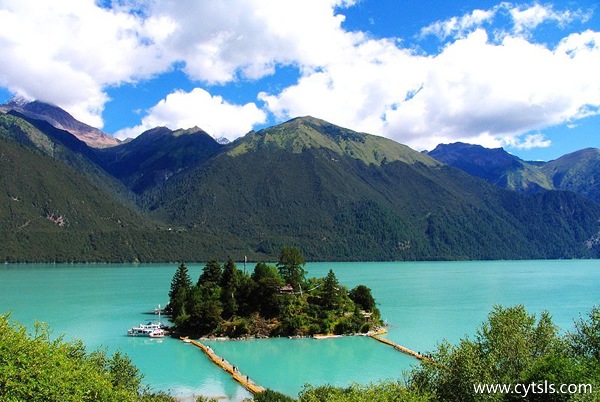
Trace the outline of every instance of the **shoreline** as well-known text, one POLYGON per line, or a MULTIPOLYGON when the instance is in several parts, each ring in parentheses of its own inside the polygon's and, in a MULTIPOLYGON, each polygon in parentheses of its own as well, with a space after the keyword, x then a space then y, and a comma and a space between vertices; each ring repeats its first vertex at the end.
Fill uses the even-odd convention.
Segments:
POLYGON ((228 341, 245 341, 265 339, 313 339, 318 340, 339 338, 353 336, 371 337, 386 334, 388 331, 383 327, 378 327, 365 333, 332 334, 295 335, 287 336, 252 336, 234 337, 236 338, 225 336, 204 336, 193 338, 188 335, 173 333, 170 336, 177 339, 195 339, 199 341, 215 341, 219 342, 228 341))

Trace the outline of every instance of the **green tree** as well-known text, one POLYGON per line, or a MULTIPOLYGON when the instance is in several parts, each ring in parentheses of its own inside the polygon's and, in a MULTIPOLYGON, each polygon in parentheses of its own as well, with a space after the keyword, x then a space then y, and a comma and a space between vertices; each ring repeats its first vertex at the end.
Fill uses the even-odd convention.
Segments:
POLYGON ((253 303, 256 308, 256 310, 266 317, 274 317, 279 313, 281 304, 278 295, 278 290, 284 283, 275 266, 269 265, 261 262, 256 264, 251 278, 255 284, 254 290, 252 296, 253 303))
POLYGON ((185 314, 185 307, 186 301, 190 293, 192 287, 192 283, 187 266, 182 262, 177 269, 172 279, 169 294, 170 301, 169 306, 171 309, 173 317, 176 318, 184 314, 185 314))
POLYGON ((360 308, 365 311, 375 311, 376 307, 375 300, 372 295, 371 289, 364 285, 358 285, 349 292, 349 296, 352 301, 360 308))
POLYGON ((329 269, 328 273, 323 282, 322 295, 322 302, 324 308, 330 310, 338 308, 340 304, 341 295, 341 291, 339 283, 333 271, 329 269))
POLYGON ((277 267, 271 265, 267 265, 267 264, 263 262, 257 263, 251 276, 252 279, 257 283, 265 279, 270 280, 274 280, 279 282, 283 282, 282 281, 281 277, 278 272, 277 267))
POLYGON ((277 265, 280 274, 286 283, 289 283, 296 291, 304 283, 305 279, 305 269, 304 271, 305 260, 300 249, 293 247, 282 247, 277 265))
POLYGON ((286 395, 279 392, 267 389, 263 392, 259 393, 254 396, 254 401, 257 402, 294 402, 294 399, 286 395))
POLYGON ((569 339, 571 347, 576 355, 594 360, 600 364, 600 308, 594 307, 588 315, 587 319, 582 318, 577 322, 575 324, 575 332, 569 335, 569 339))
POLYGON ((547 363, 554 359, 568 365, 562 369, 567 370, 575 364, 572 360, 564 359, 564 347, 556 327, 547 313, 542 313, 538 321, 534 315, 528 314, 522 305, 506 308, 498 306, 489 314, 488 319, 479 329, 474 340, 464 339, 456 347, 446 342, 442 343, 432 355, 432 361, 422 361, 422 366, 414 371, 412 377, 413 385, 420 389, 428 391, 435 395, 435 400, 444 401, 455 401, 502 400, 506 397, 500 393, 484 395, 476 394, 473 389, 474 384, 511 384, 524 383, 532 378, 533 372, 537 378, 553 368, 547 363))
POLYGON ((388 381, 365 385, 353 384, 345 388, 326 385, 316 387, 308 385, 299 393, 299 402, 398 402, 425 402, 430 400, 428 395, 409 389, 399 381, 388 381))
POLYGON ((209 283, 217 286, 221 284, 222 269, 221 265, 218 261, 214 260, 209 260, 206 264, 201 275, 200 276, 197 284, 198 286, 209 283))
POLYGON ((49 327, 44 324, 36 324, 32 335, 28 335, 25 327, 9 321, 9 315, 0 315, 0 401, 74 401, 125 401, 174 401, 174 399, 162 393, 153 393, 141 386, 142 376, 126 355, 116 352, 112 357, 102 350, 87 353, 81 341, 64 342, 62 337, 51 340, 49 327))
POLYGON ((235 316, 238 310, 237 294, 239 288, 241 272, 236 268, 236 264, 230 257, 225 265, 221 278, 221 300, 223 308, 223 319, 229 319, 235 316))
POLYGON ((222 321, 222 306, 219 298, 220 292, 214 292, 214 288, 207 288, 212 283, 210 282, 199 287, 196 287, 192 290, 190 299, 188 302, 189 319, 187 325, 181 329, 188 331, 196 335, 204 335, 209 334, 218 329, 219 326, 222 321))
POLYGON ((135 366, 133 364, 130 358, 119 351, 116 351, 108 363, 108 370, 110 374, 111 381, 114 387, 123 389, 131 392, 135 392, 141 387, 141 375, 139 369, 135 366))

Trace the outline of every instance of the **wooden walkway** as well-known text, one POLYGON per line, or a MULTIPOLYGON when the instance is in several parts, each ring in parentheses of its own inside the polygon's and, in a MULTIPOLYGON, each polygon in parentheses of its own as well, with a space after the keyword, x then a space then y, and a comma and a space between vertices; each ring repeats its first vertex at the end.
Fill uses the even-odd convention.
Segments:
POLYGON ((430 360, 428 357, 424 356, 417 352, 403 346, 395 343, 387 339, 380 337, 388 331, 383 329, 379 331, 371 334, 369 336, 374 339, 385 344, 389 345, 393 347, 397 350, 401 352, 414 357, 420 360, 430 360))
POLYGON ((242 375, 238 369, 223 358, 219 356, 209 347, 197 341, 186 338, 180 337, 181 341, 188 341, 192 344, 200 348, 211 360, 214 363, 220 367, 225 371, 231 374, 234 379, 242 385, 249 391, 254 394, 256 394, 265 391, 265 388, 256 384, 246 375, 242 375))

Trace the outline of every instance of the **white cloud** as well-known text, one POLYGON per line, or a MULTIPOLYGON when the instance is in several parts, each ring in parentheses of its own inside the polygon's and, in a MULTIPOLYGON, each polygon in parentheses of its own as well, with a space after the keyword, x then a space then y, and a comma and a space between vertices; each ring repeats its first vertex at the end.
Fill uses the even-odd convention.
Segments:
POLYGON ((227 102, 220 96, 213 96, 202 88, 196 88, 189 92, 175 91, 151 108, 138 126, 121 130, 114 135, 122 139, 139 136, 138 135, 145 131, 158 126, 165 126, 171 129, 188 128, 198 126, 216 138, 225 137, 231 140, 250 131, 254 125, 264 123, 267 115, 253 103, 248 103, 244 105, 234 105, 227 102))
POLYGON ((265 101, 270 111, 280 118, 284 118, 310 114, 327 120, 335 124, 340 124, 358 130, 368 131, 374 133, 383 133, 385 122, 383 118, 386 111, 395 108, 404 101, 406 94, 417 90, 425 78, 424 69, 426 58, 398 48, 394 42, 387 40, 369 40, 349 49, 344 57, 322 68, 314 70, 306 70, 296 85, 287 88, 277 95, 262 93, 258 97, 265 101))
POLYGON ((465 141, 489 146, 544 147, 550 144, 536 133, 522 139, 528 133, 600 113, 600 76, 593 71, 600 71, 600 33, 589 30, 569 35, 553 48, 534 42, 526 34, 542 22, 551 21, 564 24, 575 19, 585 20, 590 16, 580 12, 557 12, 550 6, 518 7, 510 3, 502 3, 489 11, 479 10, 423 28, 422 35, 434 34, 444 38, 452 36, 456 39, 447 43, 439 54, 427 56, 412 54, 388 40, 370 40, 356 44, 347 52, 347 56, 314 71, 307 70, 297 83, 276 94, 259 94, 273 113, 281 118, 310 114, 344 126, 389 137, 418 149, 430 149, 441 142, 465 141), (495 40, 489 40, 488 31, 478 27, 492 20, 500 10, 513 19, 513 33, 490 30, 495 40))
POLYGON ((497 9, 485 10, 478 9, 461 17, 453 17, 444 21, 438 21, 428 26, 421 29, 420 36, 423 37, 430 35, 436 36, 440 39, 444 40, 449 37, 454 36, 459 37, 463 37, 474 29, 480 27, 485 23, 490 21, 495 15, 497 9))
POLYGON ((335 60, 343 49, 362 38, 362 34, 351 34, 343 31, 341 27, 343 16, 335 13, 335 6, 351 6, 354 1, 324 0, 232 0, 225 2, 209 0, 166 0, 154 2, 150 9, 152 13, 176 22, 176 28, 166 43, 172 58, 185 62, 185 70, 192 78, 210 83, 224 83, 234 80, 239 73, 246 78, 255 79, 271 74, 276 66, 282 64, 307 65, 321 65, 335 60))
POLYGON ((134 0, 117 0, 112 2, 112 8, 102 8, 92 0, 40 2, 36 0, 0 0, 0 45, 3 51, 3 61, 0 67, 0 84, 15 93, 53 103, 65 108, 81 120, 96 126, 102 126, 101 112, 108 99, 105 91, 109 87, 158 75, 178 64, 192 79, 208 83, 227 83, 242 78, 253 80, 273 73, 278 65, 314 66, 332 62, 345 50, 364 37, 361 33, 347 33, 340 27, 344 17, 335 12, 340 8, 352 6, 356 0, 230 0, 225 2, 209 0, 156 0, 145 2, 134 0))
MULTIPOLYGON (((415 55, 390 46, 390 42, 372 41, 356 47, 353 56, 344 62, 307 74, 296 84, 277 94, 262 94, 261 98, 276 115, 284 117, 311 114, 345 126, 389 137, 418 149, 431 148, 441 142, 466 141, 490 145, 518 143, 513 140, 529 132, 565 123, 600 111, 600 76, 593 71, 600 71, 600 33, 589 31, 568 36, 553 50, 520 37, 508 36, 499 44, 489 42, 487 32, 480 29, 464 38, 448 44, 440 54, 428 57, 415 55)), ((529 140, 524 143, 533 146, 543 146, 545 142, 529 140)))
POLYGON ((509 2, 503 2, 487 10, 477 9, 460 17, 455 16, 445 20, 437 21, 421 29, 420 36, 425 37, 432 34, 442 40, 452 37, 456 39, 463 38, 475 30, 481 28, 502 16, 507 16, 511 24, 510 28, 501 29, 495 28, 497 36, 501 41, 506 35, 529 36, 533 30, 543 23, 555 22, 560 28, 575 21, 587 22, 592 16, 592 11, 572 10, 568 9, 562 10, 555 10, 552 4, 542 5, 538 3, 531 5, 520 5, 509 2))
POLYGON ((514 32, 518 34, 531 31, 543 23, 550 22, 555 22, 561 27, 576 20, 587 21, 591 16, 590 12, 583 12, 580 10, 573 11, 569 10, 556 11, 552 5, 545 5, 535 4, 532 6, 511 6, 507 7, 514 23, 514 32))
MULTIPOLYGON (((173 68, 182 68, 191 79, 210 85, 245 82, 268 76, 285 64, 299 68, 298 82, 280 91, 259 93, 268 110, 280 119, 310 114, 353 129, 384 135, 417 148, 431 148, 440 142, 469 141, 487 145, 514 144, 545 145, 544 139, 525 136, 558 124, 572 124, 579 118, 600 113, 600 33, 590 30, 568 34, 556 45, 540 44, 533 39, 540 24, 549 23, 563 27, 577 21, 585 24, 592 14, 578 10, 558 10, 547 4, 520 5, 505 2, 486 10, 475 10, 423 28, 420 36, 434 35, 445 41, 440 51, 429 55, 415 53, 404 47, 407 40, 371 39, 366 33, 344 31, 342 9, 356 4, 355 0, 150 0, 117 0, 113 8, 101 8, 91 0, 40 2, 36 0, 0 0, 0 47, 4 52, 0 70, 0 84, 16 93, 55 103, 89 124, 101 126, 107 88, 152 77, 173 68)), ((176 129, 198 125, 213 135, 234 138, 266 120, 265 112, 252 103, 238 106, 198 88, 188 93, 176 90, 149 110, 138 126, 121 130, 119 136, 132 136, 158 124, 176 129)))
POLYGON ((504 144, 518 149, 527 150, 535 148, 546 148, 552 145, 552 141, 547 139, 542 133, 536 133, 534 134, 529 134, 524 136, 524 138, 516 137, 507 139, 504 144))
POLYGON ((164 20, 156 19, 143 20, 129 13, 102 9, 96 6, 93 0, 80 0, 76 1, 60 0, 39 2, 35 0, 0 0, 0 43, 3 61, 0 66, 0 85, 7 87, 13 92, 57 104, 67 109, 79 119, 96 126, 102 126, 101 112, 108 98, 104 92, 106 86, 149 76, 167 67, 170 62, 161 60, 161 54, 155 44, 163 39, 170 28, 164 20))

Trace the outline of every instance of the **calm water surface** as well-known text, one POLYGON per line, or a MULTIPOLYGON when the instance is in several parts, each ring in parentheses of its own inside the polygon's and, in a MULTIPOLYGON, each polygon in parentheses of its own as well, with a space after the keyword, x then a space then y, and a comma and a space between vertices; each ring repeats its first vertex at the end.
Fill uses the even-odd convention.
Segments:
MULTIPOLYGON (((389 323, 389 339, 418 351, 432 350, 443 339, 455 342, 468 335, 472 336, 495 304, 509 305, 524 304, 530 312, 550 311, 556 324, 564 330, 571 329, 579 314, 586 314, 592 306, 600 304, 600 261, 596 260, 560 261, 429 262, 407 263, 310 263, 306 267, 310 276, 323 276, 332 268, 341 282, 350 288, 363 283, 373 290, 383 316, 389 323)), ((145 381, 156 389, 163 389, 182 396, 198 394, 227 397, 231 400, 241 400, 250 395, 224 372, 212 364, 197 348, 173 339, 154 340, 126 337, 126 330, 139 323, 154 319, 153 308, 168 301, 168 289, 177 265, 7 265, 0 267, 0 313, 12 311, 12 319, 30 327, 36 320, 49 323, 55 334, 65 334, 66 339, 81 338, 90 349, 102 347, 112 351, 119 349, 127 353, 145 375, 145 381)), ((387 378, 401 378, 403 372, 416 363, 413 359, 371 339, 360 337, 346 337, 329 340, 293 339, 211 342, 213 348, 261 385, 295 396, 305 383, 346 385, 352 382, 364 383, 387 378)), ((201 272, 202 265, 188 265, 194 282, 201 272)))

